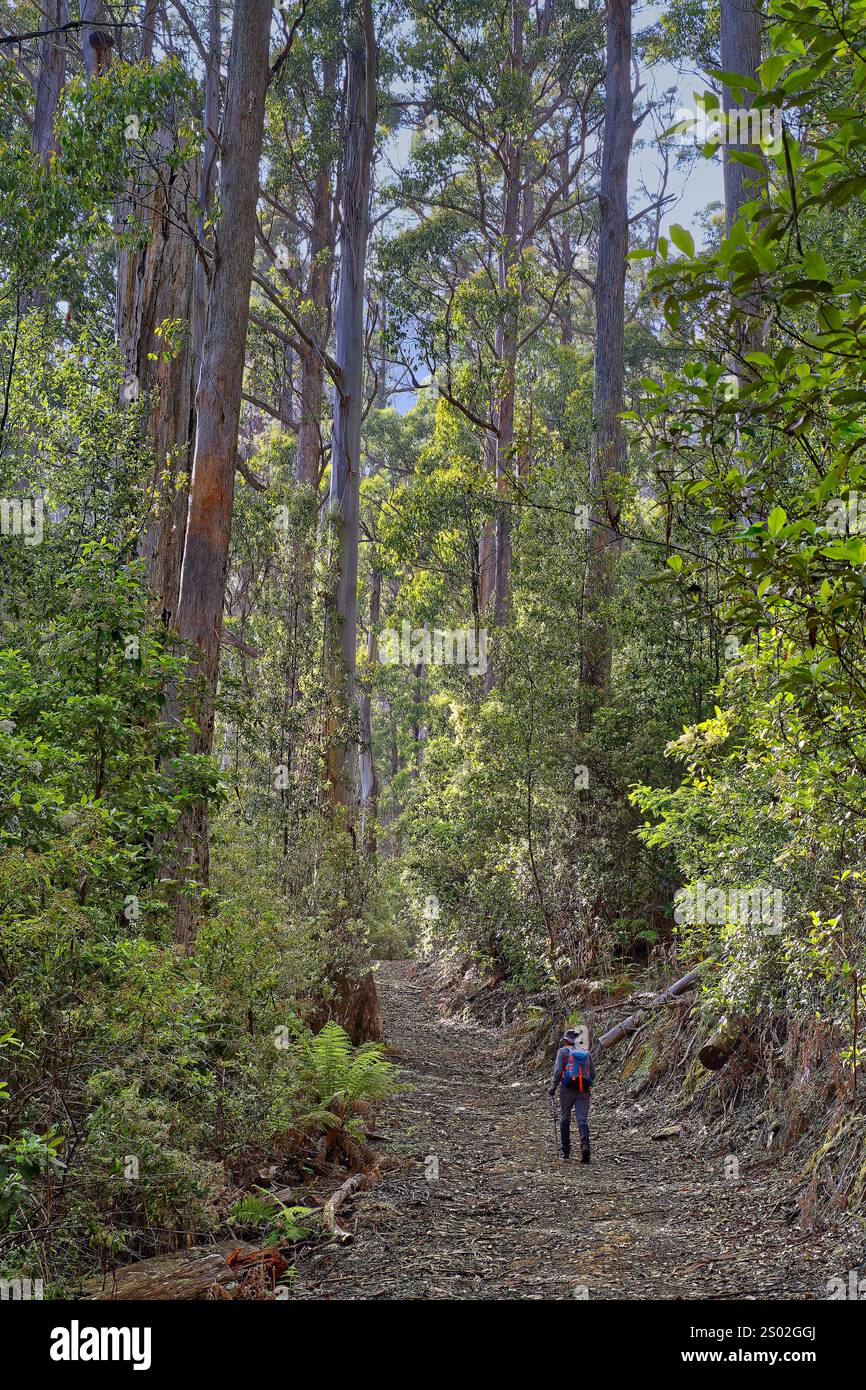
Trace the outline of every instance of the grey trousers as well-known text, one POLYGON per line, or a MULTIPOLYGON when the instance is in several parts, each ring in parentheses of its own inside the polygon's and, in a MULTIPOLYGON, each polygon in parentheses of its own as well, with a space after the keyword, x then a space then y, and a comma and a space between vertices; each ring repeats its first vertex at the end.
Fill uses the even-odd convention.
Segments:
POLYGON ((563 1153, 566 1155, 570 1153, 570 1124, 572 1107, 579 1132, 582 1145, 589 1145, 588 1115, 592 1093, 588 1090, 580 1091, 575 1088, 563 1085, 560 1089, 561 1113, 560 1131, 563 1153))

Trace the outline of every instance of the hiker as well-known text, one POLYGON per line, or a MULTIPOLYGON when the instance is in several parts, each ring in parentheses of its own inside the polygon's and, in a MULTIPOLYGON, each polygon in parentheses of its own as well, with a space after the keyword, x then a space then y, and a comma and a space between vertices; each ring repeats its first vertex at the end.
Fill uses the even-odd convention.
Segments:
POLYGON ((573 1107, 580 1136, 581 1163, 590 1163, 590 1146, 588 1117, 594 1073, 594 1066, 590 1052, 577 1046, 578 1034, 573 1028, 565 1032, 555 1060, 552 1084, 548 1094, 553 1097, 560 1084, 561 1119, 560 1130, 563 1160, 570 1158, 570 1129, 571 1111, 573 1107))

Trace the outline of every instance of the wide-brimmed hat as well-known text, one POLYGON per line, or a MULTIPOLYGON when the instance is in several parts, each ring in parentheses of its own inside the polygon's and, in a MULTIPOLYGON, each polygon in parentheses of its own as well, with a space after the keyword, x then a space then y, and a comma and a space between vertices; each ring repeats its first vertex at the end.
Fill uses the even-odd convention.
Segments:
POLYGON ((563 1041, 574 1043, 577 1039, 578 1035, 576 1029, 568 1029, 563 1036, 563 1041))

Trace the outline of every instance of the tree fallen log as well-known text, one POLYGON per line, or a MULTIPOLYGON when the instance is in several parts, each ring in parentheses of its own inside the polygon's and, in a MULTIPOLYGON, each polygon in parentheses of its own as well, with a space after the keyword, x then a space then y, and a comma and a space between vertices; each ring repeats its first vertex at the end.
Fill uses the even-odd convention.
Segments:
POLYGON ((238 1274, 229 1262, 230 1256, 258 1254, 255 1247, 233 1239, 209 1246, 194 1247, 141 1260, 90 1281, 88 1288, 90 1298, 99 1301, 149 1301, 160 1300, 181 1301, 206 1299, 211 1288, 237 1281, 238 1274))
POLYGON ((639 1010, 623 1020, 599 1039, 599 1046, 607 1048, 613 1046, 620 1041, 636 1032, 643 1022, 645 1015, 645 1011, 639 1010))
POLYGON ((742 1039, 743 1031, 742 1023, 738 1020, 730 1020, 698 1050, 698 1059, 705 1068, 711 1071, 717 1071, 724 1067, 739 1046, 742 1039))
POLYGON ((667 1005, 698 984, 703 967, 704 962, 652 998, 645 1007, 637 1010, 600 1037, 599 1046, 606 1048, 611 1047, 625 1038, 634 1034, 641 1025, 647 1012, 667 1005))

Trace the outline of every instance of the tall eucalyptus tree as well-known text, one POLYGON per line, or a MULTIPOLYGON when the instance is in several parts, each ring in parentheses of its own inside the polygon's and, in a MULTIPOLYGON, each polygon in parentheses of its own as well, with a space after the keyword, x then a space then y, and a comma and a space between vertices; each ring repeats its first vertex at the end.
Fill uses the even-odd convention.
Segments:
MULTIPOLYGON (((221 149, 220 214, 215 233, 213 273, 196 404, 196 431, 177 619, 178 634, 194 653, 199 681, 197 728, 191 739, 192 752, 209 752, 212 747, 215 698, 232 519, 239 422, 255 238, 255 225, 269 60, 272 9, 261 0, 235 0, 221 149)), ((204 805, 198 801, 185 816, 180 831, 181 862, 179 869, 182 890, 207 881, 207 826, 204 805)), ((188 950, 194 941, 197 918, 196 892, 178 893, 174 938, 188 950)))

